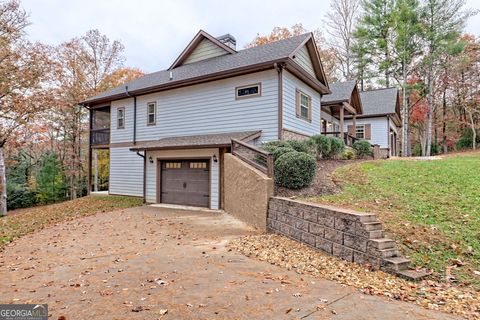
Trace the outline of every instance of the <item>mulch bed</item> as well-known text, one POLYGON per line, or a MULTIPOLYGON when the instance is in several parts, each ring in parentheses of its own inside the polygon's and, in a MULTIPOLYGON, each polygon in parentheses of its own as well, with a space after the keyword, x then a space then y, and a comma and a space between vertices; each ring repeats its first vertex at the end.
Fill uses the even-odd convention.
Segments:
POLYGON ((302 244, 282 236, 271 235, 262 235, 248 236, 234 240, 228 245, 233 249, 249 257, 270 263, 296 272, 300 274, 307 274, 317 277, 335 281, 358 288, 365 294, 384 296, 392 299, 414 303, 426 308, 460 315, 467 319, 480 319, 480 293, 468 287, 455 287, 450 284, 427 280, 416 283, 407 281, 381 271, 374 271, 363 265, 347 262, 312 249, 302 244))
POLYGON ((365 161, 364 159, 357 159, 355 160, 321 160, 317 161, 317 171, 315 179, 310 186, 298 190, 294 190, 281 187, 275 185, 275 195, 282 197, 303 197, 308 196, 329 195, 339 193, 341 189, 332 179, 332 174, 337 168, 348 165, 365 161))

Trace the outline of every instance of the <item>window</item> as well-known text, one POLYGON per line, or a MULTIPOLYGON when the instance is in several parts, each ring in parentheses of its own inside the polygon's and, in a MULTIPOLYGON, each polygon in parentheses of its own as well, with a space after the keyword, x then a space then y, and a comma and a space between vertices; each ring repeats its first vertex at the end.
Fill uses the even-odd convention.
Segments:
POLYGON ((235 88, 236 94, 236 99, 248 98, 251 97, 260 96, 261 94, 261 84, 259 83, 257 84, 249 85, 235 88))
POLYGON ((308 95, 297 89, 296 92, 296 111, 297 117, 301 118, 308 121, 311 121, 311 97, 308 95))
POLYGON ((125 108, 123 107, 117 109, 117 129, 123 129, 125 126, 125 108))
POLYGON ((180 169, 182 165, 182 163, 180 162, 166 162, 165 164, 165 168, 168 169, 180 169))
POLYGON ((363 125, 356 125, 355 130, 355 137, 358 139, 365 139, 365 126, 363 125))
POLYGON ((205 162, 190 162, 190 169, 206 169, 207 167, 207 163, 205 162))
POLYGON ((147 125, 155 125, 156 123, 156 102, 151 102, 147 104, 147 125))

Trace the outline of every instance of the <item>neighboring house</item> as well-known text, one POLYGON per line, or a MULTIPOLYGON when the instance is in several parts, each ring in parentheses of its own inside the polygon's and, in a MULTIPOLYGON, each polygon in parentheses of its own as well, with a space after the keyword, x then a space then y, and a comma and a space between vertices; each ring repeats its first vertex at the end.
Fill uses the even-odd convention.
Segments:
POLYGON ((399 136, 401 125, 401 121, 399 97, 397 88, 385 88, 381 89, 360 92, 360 98, 362 105, 363 114, 357 114, 355 121, 352 116, 346 120, 344 129, 357 138, 367 140, 372 144, 379 144, 382 157, 399 156, 399 136))
POLYGON ((311 33, 252 48, 237 51, 235 40, 230 34, 216 38, 201 30, 167 70, 152 73, 86 100, 82 104, 90 110, 89 192, 96 183, 96 176, 91 173, 98 149, 110 149, 110 167, 109 194, 141 196, 149 203, 167 203, 200 206, 218 209, 223 207, 222 192, 223 181, 229 177, 223 176, 223 155, 230 150, 232 138, 259 145, 267 141, 281 139, 300 139, 320 133, 321 96, 330 93, 315 42, 311 33))

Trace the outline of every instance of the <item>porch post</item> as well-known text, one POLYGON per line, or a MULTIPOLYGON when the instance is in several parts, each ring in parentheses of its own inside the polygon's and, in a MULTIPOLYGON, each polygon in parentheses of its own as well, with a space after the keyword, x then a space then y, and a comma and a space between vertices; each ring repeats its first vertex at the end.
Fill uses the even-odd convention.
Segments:
POLYGON ((94 175, 93 180, 94 188, 94 192, 98 192, 98 153, 97 149, 93 149, 93 165, 94 175))
POLYGON ((353 117, 352 128, 353 126, 353 134, 355 137, 356 127, 356 114, 354 114, 353 117))
POLYGON ((341 139, 345 139, 344 134, 344 106, 342 105, 340 109, 340 135, 341 139))

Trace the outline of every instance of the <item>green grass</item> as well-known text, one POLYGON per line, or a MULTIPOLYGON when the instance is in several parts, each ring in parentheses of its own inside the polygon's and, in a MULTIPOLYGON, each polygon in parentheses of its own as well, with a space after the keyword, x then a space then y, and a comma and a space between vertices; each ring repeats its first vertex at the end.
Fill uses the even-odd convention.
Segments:
POLYGON ((142 205, 142 199, 130 197, 108 196, 89 196, 70 201, 49 205, 11 211, 5 216, 0 218, 0 252, 6 244, 11 242, 15 239, 29 233, 38 231, 50 225, 60 222, 77 218, 92 215, 101 212, 107 212, 119 209, 133 207, 142 205))
POLYGON ((330 196, 308 198, 311 201, 341 205, 363 211, 376 212, 388 230, 401 242, 402 248, 415 264, 425 266, 434 270, 438 278, 444 278, 447 267, 458 264, 451 272, 462 283, 471 284, 480 289, 480 277, 473 272, 480 271, 480 153, 451 156, 441 160, 429 161, 394 160, 366 162, 341 168, 333 176, 343 184, 344 189, 341 194, 330 196), (460 267, 455 259, 460 260, 464 265, 460 267))

